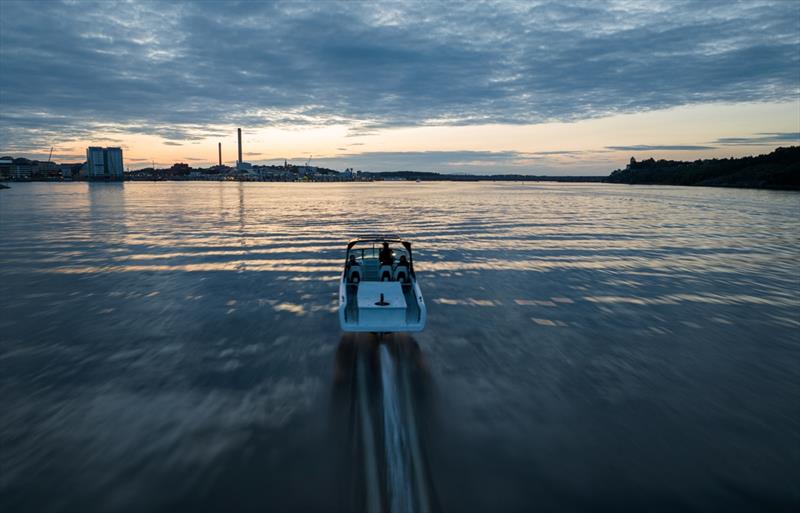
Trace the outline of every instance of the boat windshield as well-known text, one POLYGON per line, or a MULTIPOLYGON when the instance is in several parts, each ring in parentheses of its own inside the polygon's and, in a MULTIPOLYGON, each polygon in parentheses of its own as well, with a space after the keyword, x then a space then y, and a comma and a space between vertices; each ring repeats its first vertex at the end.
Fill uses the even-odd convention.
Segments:
MULTIPOLYGON (((348 251, 347 260, 349 263, 351 255, 355 256, 357 262, 362 265, 371 262, 377 262, 380 257, 380 253, 382 249, 382 244, 378 243, 369 243, 361 245, 355 245, 348 251)), ((401 256, 405 256, 406 260, 410 261, 410 255, 406 248, 398 244, 390 244, 389 247, 392 253, 393 261, 396 263, 400 261, 401 256)))

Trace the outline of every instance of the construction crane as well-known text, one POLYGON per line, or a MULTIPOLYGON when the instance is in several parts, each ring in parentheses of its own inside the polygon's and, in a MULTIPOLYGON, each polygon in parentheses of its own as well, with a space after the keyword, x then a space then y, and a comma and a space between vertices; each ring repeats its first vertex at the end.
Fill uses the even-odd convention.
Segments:
POLYGON ((305 165, 307 169, 308 168, 310 167, 310 163, 313 156, 314 155, 309 155, 309 159, 307 161, 305 165))
POLYGON ((48 162, 49 164, 51 161, 53 151, 53 147, 52 146, 49 153, 48 162))

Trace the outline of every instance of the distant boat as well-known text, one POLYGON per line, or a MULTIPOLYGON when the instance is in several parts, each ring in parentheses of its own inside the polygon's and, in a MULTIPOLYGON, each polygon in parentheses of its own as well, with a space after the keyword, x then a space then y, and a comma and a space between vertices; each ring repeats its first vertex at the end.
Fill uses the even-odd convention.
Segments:
POLYGON ((339 317, 341 329, 347 332, 365 332, 382 333, 423 331, 426 322, 427 310, 414 272, 411 243, 396 237, 375 236, 351 240, 347 246, 345 264, 339 287, 339 317))
POLYGON ((421 180, 420 179, 416 179, 416 183, 421 183, 421 180))

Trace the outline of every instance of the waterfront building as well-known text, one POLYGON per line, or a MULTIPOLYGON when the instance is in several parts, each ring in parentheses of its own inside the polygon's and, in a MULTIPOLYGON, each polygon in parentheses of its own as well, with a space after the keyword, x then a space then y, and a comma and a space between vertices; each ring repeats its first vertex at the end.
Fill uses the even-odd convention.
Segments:
POLYGON ((191 173, 192 169, 187 163, 174 163, 170 168, 166 170, 165 175, 174 177, 179 176, 187 176, 191 173))
POLYGON ((87 158, 88 178, 91 180, 123 180, 123 160, 122 149, 118 147, 89 147, 87 150, 87 158))
POLYGON ((80 163, 66 163, 57 165, 60 171, 61 177, 65 179, 70 180, 79 176, 80 169, 86 164, 80 163))
POLYGON ((20 181, 30 181, 33 176, 34 170, 38 170, 38 162, 30 160, 26 158, 13 158, 7 169, 8 176, 11 180, 20 181))
POLYGON ((13 165, 13 157, 0 157, 0 180, 9 180, 11 177, 11 169, 13 165))
POLYGON ((38 161, 33 161, 31 169, 31 178, 40 180, 57 179, 61 177, 60 171, 56 163, 49 161, 44 162, 38 161))

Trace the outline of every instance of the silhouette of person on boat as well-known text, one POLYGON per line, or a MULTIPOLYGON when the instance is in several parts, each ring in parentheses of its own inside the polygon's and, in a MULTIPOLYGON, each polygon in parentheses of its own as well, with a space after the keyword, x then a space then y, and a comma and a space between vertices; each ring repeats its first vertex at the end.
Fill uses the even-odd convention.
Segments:
POLYGON ((390 247, 388 242, 383 242, 383 247, 379 254, 379 260, 381 265, 387 265, 392 266, 394 261, 393 253, 390 247))

